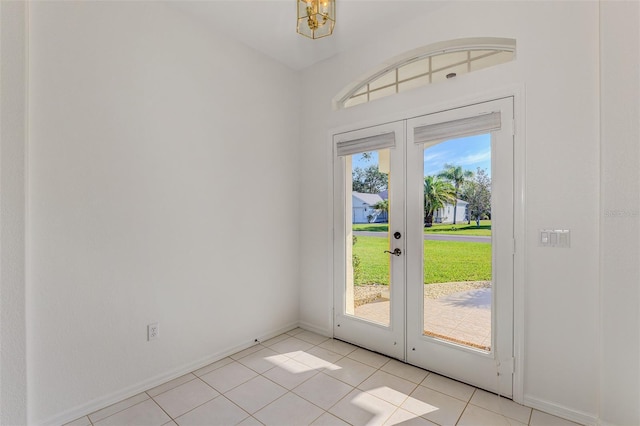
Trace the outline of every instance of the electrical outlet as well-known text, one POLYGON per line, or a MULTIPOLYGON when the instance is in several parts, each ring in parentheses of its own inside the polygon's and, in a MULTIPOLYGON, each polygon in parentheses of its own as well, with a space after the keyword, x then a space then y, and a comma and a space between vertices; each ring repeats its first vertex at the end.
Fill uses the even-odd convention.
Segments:
POLYGON ((149 341, 154 340, 159 338, 159 323, 155 322, 157 323, 148 324, 147 329, 147 340, 149 341))

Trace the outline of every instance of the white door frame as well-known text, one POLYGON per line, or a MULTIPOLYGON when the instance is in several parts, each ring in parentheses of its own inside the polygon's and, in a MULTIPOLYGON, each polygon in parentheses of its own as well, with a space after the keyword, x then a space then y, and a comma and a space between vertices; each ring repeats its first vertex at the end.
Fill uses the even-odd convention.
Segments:
MULTIPOLYGON (((327 208, 329 223, 333 223, 335 207, 333 193, 334 185, 333 178, 333 135, 378 124, 407 119, 419 116, 508 97, 514 97, 514 233, 515 243, 514 266, 514 334, 513 347, 515 362, 513 380, 513 400, 521 405, 524 401, 525 322, 526 240, 525 230, 526 218, 525 204, 526 170, 525 130, 526 126, 525 107, 525 89, 523 85, 517 84, 470 95, 463 95, 444 101, 438 101, 431 105, 398 111, 397 106, 391 102, 395 109, 391 113, 379 108, 372 111, 379 111, 368 115, 362 114, 354 114, 348 110, 339 110, 333 124, 327 131, 326 155, 330 159, 327 170, 331 177, 327 182, 329 198, 327 208)), ((327 301, 329 305, 327 316, 330 326, 326 332, 333 334, 335 317, 333 313, 334 293, 334 283, 330 282, 327 288, 327 301)), ((334 259, 334 230, 332 226, 327 231, 328 253, 329 259, 334 259)), ((334 277, 335 265, 331 262, 327 265, 329 276, 334 277)), ((387 101, 383 100, 377 101, 382 103, 387 101)))

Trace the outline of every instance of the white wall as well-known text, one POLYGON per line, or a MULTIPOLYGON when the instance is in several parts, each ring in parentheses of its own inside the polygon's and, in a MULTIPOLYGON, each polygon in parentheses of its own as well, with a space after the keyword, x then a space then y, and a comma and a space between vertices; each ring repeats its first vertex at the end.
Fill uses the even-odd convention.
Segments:
POLYGON ((602 358, 600 395, 601 399, 601 414, 604 424, 629 425, 640 425, 640 223, 640 2, 605 2, 601 4, 601 140, 601 307, 602 358))
POLYGON ((24 125, 19 111, 24 85, 22 2, 0 2, 1 43, 0 190, 2 197, 0 248, 0 357, 1 424, 23 424, 26 414, 24 305, 28 305, 29 424, 66 419, 89 407, 97 406, 297 320, 331 334, 331 155, 328 129, 406 117, 406 111, 435 110, 514 85, 525 90, 523 119, 517 124, 526 147, 527 250, 525 388, 526 400, 589 422, 600 411, 603 424, 637 424, 640 387, 638 312, 638 148, 638 3, 574 3, 455 3, 398 29, 391 37, 377 40, 296 75, 256 53, 158 5, 130 3, 31 3, 31 27, 28 270, 27 299, 21 269, 24 125), (444 40, 472 36, 504 36, 518 39, 518 59, 514 63, 345 111, 331 112, 331 98, 343 87, 382 62, 406 50, 444 40), (562 251, 537 248, 535 231, 552 225, 572 229, 572 249, 562 251), (306 93, 302 146, 297 152, 296 95, 300 76, 306 93), (145 343, 145 325, 160 320, 161 340, 145 343), (248 257, 262 274, 251 274, 245 264, 248 257), (256 202, 262 207, 259 217, 253 216, 256 202), (318 208, 318 199, 326 200, 326 209, 318 208), (631 212, 621 217, 606 211, 631 212), (298 314, 298 275, 301 279, 298 314), (601 106, 597 83, 602 83, 601 106))
POLYGON ((25 144, 27 135, 26 106, 27 96, 26 51, 26 2, 1 2, 0 3, 0 203, 0 391, 0 425, 19 425, 27 423, 26 403, 27 393, 26 358, 25 263, 25 144))
POLYGON ((28 185, 28 387, 30 424, 59 422, 133 393, 255 339, 298 324, 298 175, 296 74, 239 43, 227 39, 158 2, 33 2, 30 6, 30 132, 28 185), (160 323, 160 340, 146 342, 146 324, 156 321, 160 323))
POLYGON ((397 29, 390 37, 379 39, 373 34, 370 44, 345 53, 303 72, 303 81, 312 81, 304 107, 303 134, 312 135, 303 141, 301 164, 301 217, 314 226, 302 227, 301 236, 302 256, 301 321, 331 332, 331 231, 330 207, 331 157, 329 129, 363 125, 406 117, 421 111, 433 111, 483 97, 486 93, 507 92, 514 86, 525 94, 516 105, 521 114, 517 125, 519 142, 526 144, 525 239, 519 247, 526 251, 525 314, 524 393, 525 403, 585 422, 595 422, 598 411, 598 306, 599 145, 598 2, 453 2, 427 16, 421 16, 397 29), (414 48, 450 39, 479 36, 509 37, 517 39, 517 60, 500 67, 481 71, 439 84, 341 111, 331 111, 331 98, 347 85, 390 58, 414 48), (537 247, 537 230, 549 227, 571 229, 573 247, 565 250, 537 247), (327 208, 318 208, 317 200, 326 200, 327 208))

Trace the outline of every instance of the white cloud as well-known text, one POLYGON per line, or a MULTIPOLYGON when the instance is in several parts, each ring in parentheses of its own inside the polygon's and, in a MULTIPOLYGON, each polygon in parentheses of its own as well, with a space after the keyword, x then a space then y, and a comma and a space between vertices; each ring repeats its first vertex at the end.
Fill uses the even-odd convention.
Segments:
POLYGON ((490 160, 491 158, 491 150, 489 149, 482 152, 473 153, 466 156, 460 158, 455 161, 456 164, 465 165, 470 165, 490 160))

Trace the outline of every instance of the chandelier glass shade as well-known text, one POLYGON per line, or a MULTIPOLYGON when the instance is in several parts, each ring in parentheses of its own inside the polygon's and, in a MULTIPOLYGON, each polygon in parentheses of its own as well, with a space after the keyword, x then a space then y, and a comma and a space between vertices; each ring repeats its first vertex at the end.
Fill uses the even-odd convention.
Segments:
POLYGON ((307 37, 314 39, 325 37, 332 34, 335 24, 335 0, 296 0, 297 4, 297 32, 307 37))

